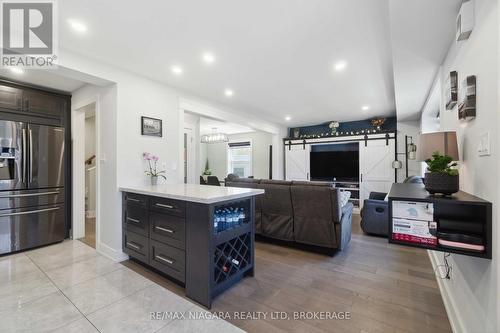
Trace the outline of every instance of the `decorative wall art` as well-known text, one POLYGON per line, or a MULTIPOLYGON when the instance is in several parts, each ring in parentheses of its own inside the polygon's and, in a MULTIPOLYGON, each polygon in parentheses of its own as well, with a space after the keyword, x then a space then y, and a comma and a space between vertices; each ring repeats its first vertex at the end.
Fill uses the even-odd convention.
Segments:
POLYGON ((162 137, 162 120, 160 119, 153 118, 142 116, 141 119, 141 135, 162 137))
POLYGON ((468 121, 474 119, 476 116, 476 75, 471 75, 466 78, 462 83, 460 91, 460 95, 461 101, 458 107, 458 115, 460 120, 464 120, 468 121))
POLYGON ((454 108, 457 103, 458 99, 458 74, 456 71, 452 71, 446 81, 446 109, 451 110, 454 108))

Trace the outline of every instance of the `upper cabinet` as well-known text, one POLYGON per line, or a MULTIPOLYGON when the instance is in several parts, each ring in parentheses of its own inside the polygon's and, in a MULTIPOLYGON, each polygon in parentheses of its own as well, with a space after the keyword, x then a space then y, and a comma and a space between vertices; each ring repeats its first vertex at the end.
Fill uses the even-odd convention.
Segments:
POLYGON ((70 99, 66 96, 54 93, 39 90, 31 88, 25 88, 14 85, 0 83, 0 110, 26 115, 57 119, 61 120, 66 112, 66 109, 70 99))
POLYGON ((42 92, 28 90, 24 92, 25 110, 29 112, 51 117, 58 118, 62 116, 64 112, 66 106, 66 102, 64 98, 42 92))
POLYGON ((2 108, 21 111, 22 107, 22 102, 23 90, 21 89, 0 85, 0 108, 2 108))

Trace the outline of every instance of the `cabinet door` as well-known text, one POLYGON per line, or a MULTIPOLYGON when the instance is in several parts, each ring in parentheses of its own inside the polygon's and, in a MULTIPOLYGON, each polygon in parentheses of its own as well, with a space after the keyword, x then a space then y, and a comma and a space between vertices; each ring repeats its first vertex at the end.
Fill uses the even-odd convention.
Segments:
POLYGON ((309 173, 310 171, 310 145, 302 146, 304 145, 295 145, 290 147, 292 148, 285 147, 286 171, 286 180, 308 181, 310 177, 309 173))
POLYGON ((2 108, 21 111, 22 107, 22 98, 23 90, 7 86, 0 86, 0 108, 2 108))
POLYGON ((360 142, 360 191, 361 200, 360 204, 362 205, 364 200, 368 199, 370 192, 374 191, 379 192, 388 192, 394 180, 395 171, 392 167, 392 163, 395 159, 395 140, 391 139, 387 144, 386 140, 375 140, 367 141, 366 147, 364 141, 360 142))
POLYGON ((64 113, 66 106, 66 102, 65 98, 41 92, 35 91, 25 91, 25 107, 28 112, 36 113, 42 115, 57 118, 61 117, 64 113))

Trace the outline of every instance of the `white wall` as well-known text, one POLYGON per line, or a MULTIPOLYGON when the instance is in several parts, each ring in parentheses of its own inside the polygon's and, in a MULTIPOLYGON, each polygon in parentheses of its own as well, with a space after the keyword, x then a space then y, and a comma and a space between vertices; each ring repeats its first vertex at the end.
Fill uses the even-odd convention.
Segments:
MULTIPOLYGON (((398 170, 398 182, 402 182, 406 177, 405 139, 405 135, 411 136, 413 139, 413 143, 416 144, 420 130, 420 119, 415 121, 406 121, 397 123, 398 132, 397 136, 397 142, 398 160, 402 162, 403 168, 398 170)), ((417 175, 421 175, 420 163, 415 160, 408 160, 408 176, 417 175)))
MULTIPOLYGON (((499 236, 498 220, 499 198, 499 139, 498 132, 500 128, 499 122, 498 85, 498 48, 499 30, 497 0, 475 0, 475 26, 469 40, 457 44, 453 42, 441 70, 441 82, 445 82, 446 76, 452 70, 458 71, 460 85, 467 75, 477 75, 477 118, 469 122, 458 121, 457 106, 452 110, 445 110, 445 89, 441 88, 440 119, 440 130, 454 130, 458 132, 462 159, 460 165, 460 189, 493 202, 493 260, 488 260, 456 255, 452 255, 449 261, 453 268, 451 280, 439 280, 444 300, 452 323, 456 332, 500 332, 498 317, 499 250, 498 246, 499 236), (489 131, 491 138, 491 156, 480 157, 477 153, 479 135, 489 131)), ((442 264, 442 254, 431 252, 432 264, 442 264)))
MULTIPOLYGON (((252 173, 255 178, 265 179, 269 178, 269 146, 273 144, 273 135, 263 132, 251 132, 249 133, 234 134, 228 136, 230 141, 247 140, 251 140, 252 144, 252 173)), ((227 143, 219 143, 215 144, 203 144, 200 146, 205 146, 212 174, 216 176, 220 179, 224 179, 227 175, 227 143)), ((204 170, 204 163, 202 163, 203 167, 204 170)))

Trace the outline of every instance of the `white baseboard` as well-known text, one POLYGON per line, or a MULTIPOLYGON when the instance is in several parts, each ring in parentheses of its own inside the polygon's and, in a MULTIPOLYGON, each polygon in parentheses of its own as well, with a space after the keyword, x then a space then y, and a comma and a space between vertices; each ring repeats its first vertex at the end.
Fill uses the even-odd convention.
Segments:
MULTIPOLYGON (((464 323, 460 319, 460 315, 458 311, 459 308, 456 303, 453 296, 450 292, 445 280, 438 278, 437 277, 437 281, 443 301, 453 333, 463 333, 467 332, 464 323)), ((427 250, 434 272, 439 264, 437 258, 437 254, 435 251, 427 250)))
POLYGON ((123 253, 120 248, 120 250, 116 250, 103 243, 99 242, 101 243, 97 243, 97 247, 96 248, 99 253, 109 258, 114 261, 119 262, 126 260, 129 258, 127 254, 123 253))

